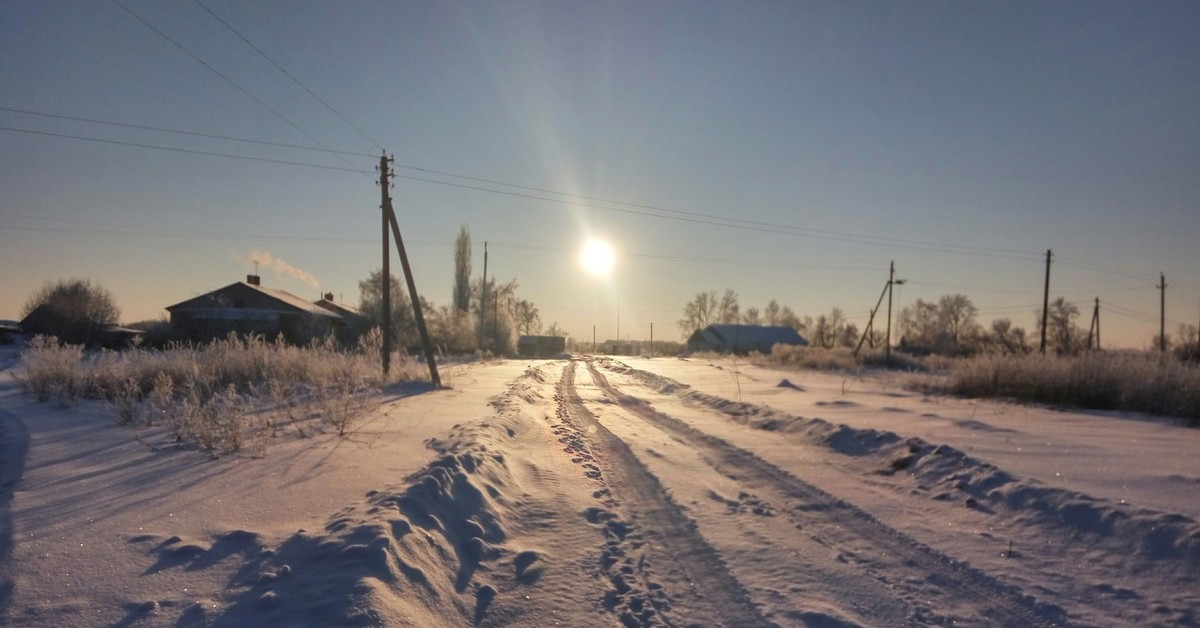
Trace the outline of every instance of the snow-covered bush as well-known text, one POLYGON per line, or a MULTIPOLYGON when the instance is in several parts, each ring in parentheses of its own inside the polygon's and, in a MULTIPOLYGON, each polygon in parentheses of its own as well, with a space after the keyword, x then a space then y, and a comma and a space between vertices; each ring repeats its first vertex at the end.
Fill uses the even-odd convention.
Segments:
POLYGON ((83 349, 82 345, 60 344, 55 337, 35 336, 22 354, 22 367, 14 375, 24 392, 32 395, 39 401, 47 401, 53 399, 68 404, 77 400, 81 394, 82 381, 84 377, 82 365, 83 349))
MULTIPOLYGON (((179 442, 196 445, 215 452, 237 452, 249 443, 257 454, 265 451, 266 443, 283 428, 292 427, 301 437, 329 428, 341 435, 352 431, 353 421, 367 409, 372 395, 382 386, 379 331, 374 329, 363 336, 353 350, 344 350, 330 337, 302 348, 279 341, 269 342, 258 336, 232 336, 203 345, 177 345, 163 351, 137 348, 122 352, 105 351, 85 354, 81 346, 61 345, 53 338, 37 337, 23 354, 17 377, 24 390, 38 399, 72 403, 81 398, 101 399, 109 404, 118 423, 164 424, 179 442)), ((410 380, 425 378, 424 364, 409 356, 402 355, 392 360, 391 379, 410 380)))
POLYGON ((946 389, 957 394, 979 397, 1001 397, 1085 408, 1133 411, 1185 418, 1193 425, 1200 424, 1200 368, 1179 362, 1158 354, 1127 352, 1086 353, 1078 357, 1028 356, 986 356, 957 361, 951 369, 946 389))

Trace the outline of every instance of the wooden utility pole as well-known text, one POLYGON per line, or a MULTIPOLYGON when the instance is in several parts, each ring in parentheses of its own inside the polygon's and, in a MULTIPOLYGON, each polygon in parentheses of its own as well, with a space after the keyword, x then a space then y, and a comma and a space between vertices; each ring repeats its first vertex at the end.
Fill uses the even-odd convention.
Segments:
POLYGON ((480 349, 486 349, 485 342, 486 299, 488 286, 487 283, 487 272, 488 258, 487 241, 485 241, 483 279, 481 287, 481 302, 479 310, 480 325, 479 340, 479 345, 480 349))
POLYGON ((1089 329, 1088 346, 1088 350, 1093 349, 1093 345, 1098 351, 1100 348, 1100 302, 1098 297, 1096 297, 1092 321, 1089 329), (1094 338, 1094 346, 1093 343, 1093 336, 1094 338))
MULTIPOLYGON (((885 295, 889 294, 891 283, 891 274, 876 304, 871 311, 870 318, 862 336, 853 354, 856 358, 864 341, 870 339, 869 341, 872 348, 874 347, 873 338, 870 338, 873 328, 873 321, 885 295)), ((890 303, 889 305, 889 317, 890 315, 890 303)))
POLYGON ((650 357, 653 357, 653 321, 650 324, 650 357))
MULTIPOLYGON (((431 381, 434 386, 440 388, 441 384, 432 345, 425 322, 419 295, 416 288, 414 279, 390 198, 385 192, 383 197, 385 209, 385 228, 389 223, 394 237, 414 310, 415 319, 430 373, 431 381)), ((386 172, 388 168, 387 164, 391 160, 381 156, 381 170, 386 172)), ((386 181, 386 178, 380 180, 386 181)))
POLYGON ((889 270, 889 278, 887 287, 888 303, 888 316, 886 329, 885 354, 885 365, 890 366, 891 334, 891 326, 893 294, 893 286, 897 284, 903 284, 905 280, 896 280, 894 277, 894 260, 890 263, 889 270))
POLYGON ((381 356, 382 360, 382 369, 385 380, 390 370, 390 359, 392 348, 392 324, 390 294, 390 272, 389 211, 390 204, 389 189, 389 169, 388 164, 391 160, 382 154, 378 168, 380 175, 382 230, 382 259, 381 282, 382 320, 381 328, 382 344, 381 356))
POLYGON ((1159 337, 1160 343, 1160 351, 1165 353, 1167 349, 1166 345, 1165 326, 1165 289, 1167 285, 1165 282, 1165 275, 1160 272, 1160 284, 1157 289, 1160 289, 1160 333, 1159 337))
POLYGON ((1046 268, 1044 290, 1044 297, 1042 315, 1041 335, 1040 344, 1040 353, 1044 356, 1046 351, 1047 333, 1048 303, 1048 299, 1050 280, 1050 272, 1052 253, 1048 248, 1046 256, 1046 268))

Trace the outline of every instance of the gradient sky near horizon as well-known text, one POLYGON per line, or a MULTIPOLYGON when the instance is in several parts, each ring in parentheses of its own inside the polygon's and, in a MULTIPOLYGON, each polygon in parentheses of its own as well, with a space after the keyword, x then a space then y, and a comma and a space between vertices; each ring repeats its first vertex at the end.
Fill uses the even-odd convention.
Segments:
POLYGON ((451 296, 454 236, 462 223, 472 231, 474 275, 482 274, 486 239, 489 276, 516 280, 543 316, 580 338, 632 337, 676 338, 682 306, 699 291, 737 290, 743 309, 774 299, 814 318, 837 305, 862 328, 895 259, 897 308, 950 293, 964 293, 979 307, 981 323, 1003 316, 1032 332, 1041 302, 1045 252, 1054 249, 1050 294, 1077 303, 1085 330, 1099 297, 1105 346, 1144 347, 1158 331, 1159 272, 1166 273, 1167 331, 1200 317, 1200 4, 1193 2, 325 2, 54 0, 0 4, 0 319, 16 319, 27 297, 47 280, 85 276, 111 290, 126 322, 164 317, 166 306, 243 278, 259 259, 263 284, 314 299, 326 291, 357 303, 357 283, 380 265, 377 165, 380 146, 396 157, 395 205, 421 293, 443 305, 451 296), (608 239, 618 254, 609 279, 588 276, 576 261, 579 247, 591 236, 608 239), (90 119, 354 153, 338 154, 67 119, 90 119), (212 14, 225 21, 304 86, 276 68, 212 14))

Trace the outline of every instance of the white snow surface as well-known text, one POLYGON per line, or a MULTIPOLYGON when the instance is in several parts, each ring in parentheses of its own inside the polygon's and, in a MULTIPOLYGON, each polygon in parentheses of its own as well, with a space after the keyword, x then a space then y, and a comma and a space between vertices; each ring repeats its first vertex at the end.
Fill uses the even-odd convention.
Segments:
POLYGON ((396 385, 347 437, 279 435, 262 459, 240 454, 222 457, 173 446, 159 428, 117 427, 102 403, 86 402, 67 408, 22 396, 12 378, 13 360, 0 362, 0 626, 904 626, 1195 626, 1200 620, 1200 434, 1166 419, 932 396, 905 390, 891 373, 849 375, 765 368, 734 359, 581 358, 460 365, 443 375, 448 391, 396 385))

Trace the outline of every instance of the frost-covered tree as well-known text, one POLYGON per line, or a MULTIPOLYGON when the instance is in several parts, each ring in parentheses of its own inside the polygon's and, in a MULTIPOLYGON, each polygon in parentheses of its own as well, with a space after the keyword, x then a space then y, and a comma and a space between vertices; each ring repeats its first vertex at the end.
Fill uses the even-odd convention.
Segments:
POLYGON ((942 332, 948 334, 956 349, 965 346, 978 333, 979 329, 975 319, 978 311, 969 298, 961 294, 943 295, 939 300, 938 307, 938 322, 942 332))
MULTIPOLYGON (((389 289, 391 318, 390 322, 393 339, 401 346, 416 344, 419 340, 415 324, 415 317, 411 303, 407 294, 406 284, 392 274, 389 289)), ((380 269, 371 272, 367 279, 359 282, 360 296, 359 311, 371 327, 381 327, 383 323, 383 293, 382 282, 383 274, 380 269)))
MULTIPOLYGON (((1074 321, 1079 315, 1078 307, 1060 296, 1049 304, 1047 319, 1047 346, 1060 355, 1073 355, 1081 350, 1086 344, 1085 335, 1076 325, 1074 321)), ((1036 320, 1036 330, 1040 335, 1042 328, 1042 310, 1038 308, 1035 312, 1036 320)))
POLYGON ((90 280, 78 278, 45 283, 27 299, 21 313, 23 319, 41 308, 30 324, 34 333, 56 337, 65 342, 75 344, 89 344, 99 341, 99 335, 104 328, 117 323, 120 311, 111 292, 90 280))
POLYGON ((471 241, 469 231, 465 223, 461 227, 455 242, 455 251, 454 258, 455 268, 453 290, 453 307, 459 314, 465 314, 469 311, 471 298, 470 280, 471 268, 471 241))
POLYGON ((725 324, 735 324, 739 322, 739 314, 740 308, 736 292, 730 288, 727 288, 718 302, 716 316, 718 322, 725 324))
POLYGON ((763 312, 763 319, 766 325, 771 326, 778 326, 786 324, 781 321, 781 306, 773 297, 764 309, 763 312))

